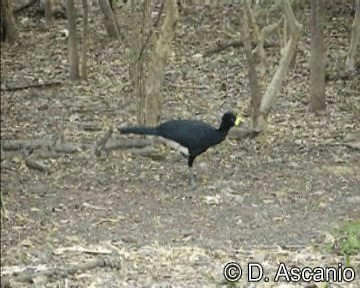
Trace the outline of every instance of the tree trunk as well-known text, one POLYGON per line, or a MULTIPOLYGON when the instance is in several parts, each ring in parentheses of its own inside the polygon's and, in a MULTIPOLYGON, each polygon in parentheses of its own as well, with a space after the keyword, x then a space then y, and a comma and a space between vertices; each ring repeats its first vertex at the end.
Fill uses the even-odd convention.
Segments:
MULTIPOLYGON (((130 65, 129 66, 129 74, 131 82, 136 99, 136 111, 137 123, 140 127, 145 125, 145 101, 146 97, 145 92, 145 76, 148 66, 148 58, 145 52, 146 40, 147 36, 143 34, 145 34, 146 29, 150 24, 150 18, 148 14, 148 5, 149 0, 147 0, 142 3, 143 9, 143 16, 140 20, 136 17, 132 17, 130 24, 132 28, 131 34, 131 54, 129 54, 130 65)), ((131 11, 135 16, 136 8, 136 3, 133 1, 131 1, 130 6, 131 11)), ((151 33, 152 31, 147 32, 151 33)))
POLYGON ((104 15, 104 24, 108 34, 110 38, 120 38, 120 32, 119 25, 117 22, 113 12, 110 5, 109 0, 99 0, 99 2, 100 8, 104 15))
POLYGON ((1 0, 1 40, 3 41, 8 40, 9 43, 12 44, 15 42, 18 37, 18 33, 16 25, 14 16, 12 10, 11 0, 1 0))
POLYGON ((355 0, 356 9, 355 14, 354 20, 352 26, 352 30, 351 41, 346 61, 345 66, 346 66, 346 70, 351 73, 355 71, 355 57, 358 45, 359 45, 360 39, 360 0, 355 0))
POLYGON ((81 66, 81 76, 83 80, 87 80, 87 54, 88 26, 88 5, 87 0, 82 0, 83 6, 83 23, 82 44, 81 59, 82 57, 81 66))
POLYGON ((45 0, 45 4, 44 6, 45 12, 45 16, 46 26, 49 27, 51 25, 52 21, 52 0, 45 0))
POLYGON ((283 50, 282 56, 280 60, 279 66, 276 71, 262 98, 260 109, 262 118, 263 116, 265 121, 269 113, 275 98, 279 94, 282 83, 286 76, 290 68, 291 62, 297 50, 297 44, 299 40, 301 32, 303 28, 301 24, 297 22, 292 10, 289 0, 283 0, 279 2, 282 4, 288 27, 290 38, 283 50))
POLYGON ((80 80, 79 67, 78 43, 78 42, 76 26, 76 12, 73 0, 67 0, 68 23, 69 27, 69 53, 70 75, 70 80, 75 81, 80 80))
POLYGON ((310 18, 311 34, 311 45, 310 68, 310 94, 311 92, 310 110, 315 112, 316 111, 325 110, 326 106, 325 97, 325 48, 323 32, 323 22, 324 4, 324 0, 311 0, 311 14, 310 18))
POLYGON ((251 110, 252 128, 256 130, 263 130, 259 126, 263 123, 259 123, 260 115, 260 108, 262 95, 261 94, 258 81, 257 74, 255 67, 255 62, 252 50, 248 21, 249 11, 246 10, 251 6, 247 6, 243 11, 241 27, 241 31, 242 39, 244 44, 244 48, 246 55, 248 70, 248 76, 250 85, 251 95, 251 110))
POLYGON ((150 75, 146 84, 146 95, 145 104, 146 115, 145 119, 147 125, 157 125, 160 117, 162 98, 160 92, 163 79, 164 69, 170 53, 171 43, 174 36, 175 28, 178 18, 177 0, 166 0, 166 16, 163 24, 161 28, 160 35, 151 59, 150 70, 150 75))

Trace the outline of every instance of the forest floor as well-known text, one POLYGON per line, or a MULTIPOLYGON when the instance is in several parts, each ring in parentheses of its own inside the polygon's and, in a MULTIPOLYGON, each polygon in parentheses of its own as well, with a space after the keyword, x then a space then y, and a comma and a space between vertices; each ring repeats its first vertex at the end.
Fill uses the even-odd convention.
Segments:
MULTIPOLYGON (((360 117, 359 76, 346 80, 331 80, 327 82, 327 111, 320 116, 307 112, 309 93, 309 31, 306 27, 300 44, 295 65, 288 75, 270 116, 267 132, 257 138, 240 140, 230 138, 196 159, 197 186, 195 190, 189 187, 186 161, 170 149, 156 145, 156 157, 144 157, 135 149, 117 150, 97 158, 91 150, 82 150, 72 154, 56 154, 48 159, 35 150, 31 156, 48 169, 44 172, 29 169, 18 152, 4 151, 1 160, 1 192, 6 214, 1 217, 1 271, 3 278, 26 267, 28 272, 49 268, 62 268, 87 263, 99 257, 120 261, 120 269, 99 267, 62 277, 58 274, 50 278, 40 276, 33 279, 37 287, 227 287, 305 287, 303 282, 274 283, 273 279, 281 261, 289 267, 338 267, 338 263, 349 264, 358 274, 353 283, 331 283, 328 287, 359 287, 360 277, 359 237, 360 215, 360 152, 347 144, 360 142, 360 117), (239 262, 244 269, 249 261, 261 263, 270 282, 247 283, 245 276, 235 285, 225 282, 222 270, 228 261, 239 262), (344 259, 345 249, 350 249, 350 258, 344 259)), ((13 46, 1 44, 1 88, 35 83, 59 81, 65 84, 44 89, 25 89, 1 92, 1 131, 2 147, 6 140, 44 140, 54 144, 62 134, 65 142, 92 144, 101 138, 109 128, 136 124, 136 101, 129 82, 128 63, 130 42, 126 33, 132 20, 129 12, 118 11, 125 39, 120 41, 110 41, 104 31, 98 10, 90 13, 89 82, 69 83, 67 41, 59 31, 66 28, 66 20, 57 20, 51 30, 43 30, 29 13, 19 16, 20 40, 13 46)), ((231 109, 248 120, 249 90, 243 48, 232 48, 204 57, 199 57, 220 42, 231 40, 223 23, 227 22, 239 32, 239 10, 225 6, 181 12, 172 54, 166 69, 162 93, 164 100, 162 121, 177 118, 194 118, 218 125, 223 113, 231 109)), ((353 17, 347 11, 329 11, 326 18, 327 72, 335 75, 343 66, 350 39, 350 28, 353 17)), ((267 86, 279 62, 280 44, 266 50, 268 70, 262 80, 263 88, 267 86)), ((307 20, 301 11, 295 15, 307 28, 307 20)), ((130 138, 120 135, 115 128, 112 138, 116 140, 130 138)), ((276 34, 270 37, 276 43, 283 43, 276 34)))

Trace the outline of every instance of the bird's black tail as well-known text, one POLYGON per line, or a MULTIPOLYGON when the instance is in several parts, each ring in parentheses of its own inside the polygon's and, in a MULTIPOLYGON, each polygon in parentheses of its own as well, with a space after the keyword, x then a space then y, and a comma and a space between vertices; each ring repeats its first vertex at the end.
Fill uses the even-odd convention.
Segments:
POLYGON ((130 127, 118 128, 119 132, 123 134, 129 134, 146 135, 158 135, 157 130, 156 128, 150 127, 138 126, 140 127, 130 127))

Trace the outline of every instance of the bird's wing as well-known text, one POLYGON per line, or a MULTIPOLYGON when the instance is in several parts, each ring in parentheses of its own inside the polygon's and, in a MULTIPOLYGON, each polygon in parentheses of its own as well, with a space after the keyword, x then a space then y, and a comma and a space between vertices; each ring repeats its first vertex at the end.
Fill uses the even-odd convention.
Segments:
POLYGON ((182 146, 187 148, 191 154, 198 154, 205 151, 216 142, 214 138, 217 134, 217 129, 208 124, 201 121, 191 120, 174 120, 161 124, 158 128, 159 135, 167 139, 174 141, 178 143, 182 146))

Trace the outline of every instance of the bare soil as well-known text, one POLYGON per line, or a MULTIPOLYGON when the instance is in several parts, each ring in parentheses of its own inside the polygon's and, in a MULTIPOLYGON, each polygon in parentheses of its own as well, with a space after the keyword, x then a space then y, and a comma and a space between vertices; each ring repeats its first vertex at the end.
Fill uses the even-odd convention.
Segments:
MULTIPOLYGON (((227 262, 235 261, 245 266, 248 261, 257 261, 263 264, 268 275, 272 277, 280 262, 299 267, 336 266, 346 259, 329 248, 329 243, 335 243, 333 231, 348 221, 360 221, 360 152, 344 144, 360 142, 360 116, 359 77, 327 82, 327 110, 322 116, 306 112, 309 95, 308 47, 310 37, 305 29, 296 62, 272 111, 267 132, 257 138, 240 140, 229 139, 196 159, 197 189, 189 187, 186 161, 170 149, 157 146, 156 157, 144 157, 131 150, 119 150, 96 158, 91 151, 62 155, 56 158, 37 159, 50 170, 44 173, 27 168, 19 153, 3 153, 1 169, 1 189, 7 214, 1 222, 1 262, 3 277, 10 268, 45 265, 52 268, 87 262, 104 254, 121 260, 120 270, 101 267, 66 277, 35 278, 35 287, 219 287, 226 284, 221 271, 227 262), (67 250, 57 253, 59 248, 80 246, 92 251, 67 250)), ((1 86, 12 87, 42 81, 65 81, 65 85, 43 89, 30 89, 1 93, 1 141, 9 139, 46 139, 55 141, 62 132, 66 142, 93 143, 109 128, 136 124, 136 102, 129 83, 127 50, 131 45, 125 36, 125 41, 110 41, 104 32, 99 11, 92 11, 90 25, 89 82, 76 84, 68 83, 67 40, 58 32, 66 26, 66 21, 59 19, 50 31, 41 31, 30 14, 20 16, 20 40, 15 46, 1 45, 1 86)), ((244 54, 241 48, 232 48, 205 58, 197 57, 228 37, 223 33, 225 17, 239 32, 239 10, 222 7, 182 12, 162 90, 164 96, 163 121, 175 118, 196 118, 218 125, 221 115, 229 109, 247 117, 249 91, 244 54)), ((342 67, 350 39, 351 15, 346 13, 335 15, 330 10, 327 15, 326 38, 328 49, 327 71, 332 74, 342 67)), ((267 49, 269 70, 263 82, 265 87, 271 78, 279 60, 279 47, 267 49)), ((356 281, 327 287, 359 287, 359 254, 351 257, 351 264, 358 273, 356 281)), ((280 283, 248 283, 243 279, 235 287, 279 287, 280 283)), ((126 36, 130 14, 118 10, 126 36)), ((281 287, 304 287, 305 283, 283 283, 281 287)), ((113 138, 126 138, 115 131, 113 138)), ((307 26, 306 18, 299 18, 307 26)), ((274 35, 274 41, 279 41, 278 35, 274 35)))

